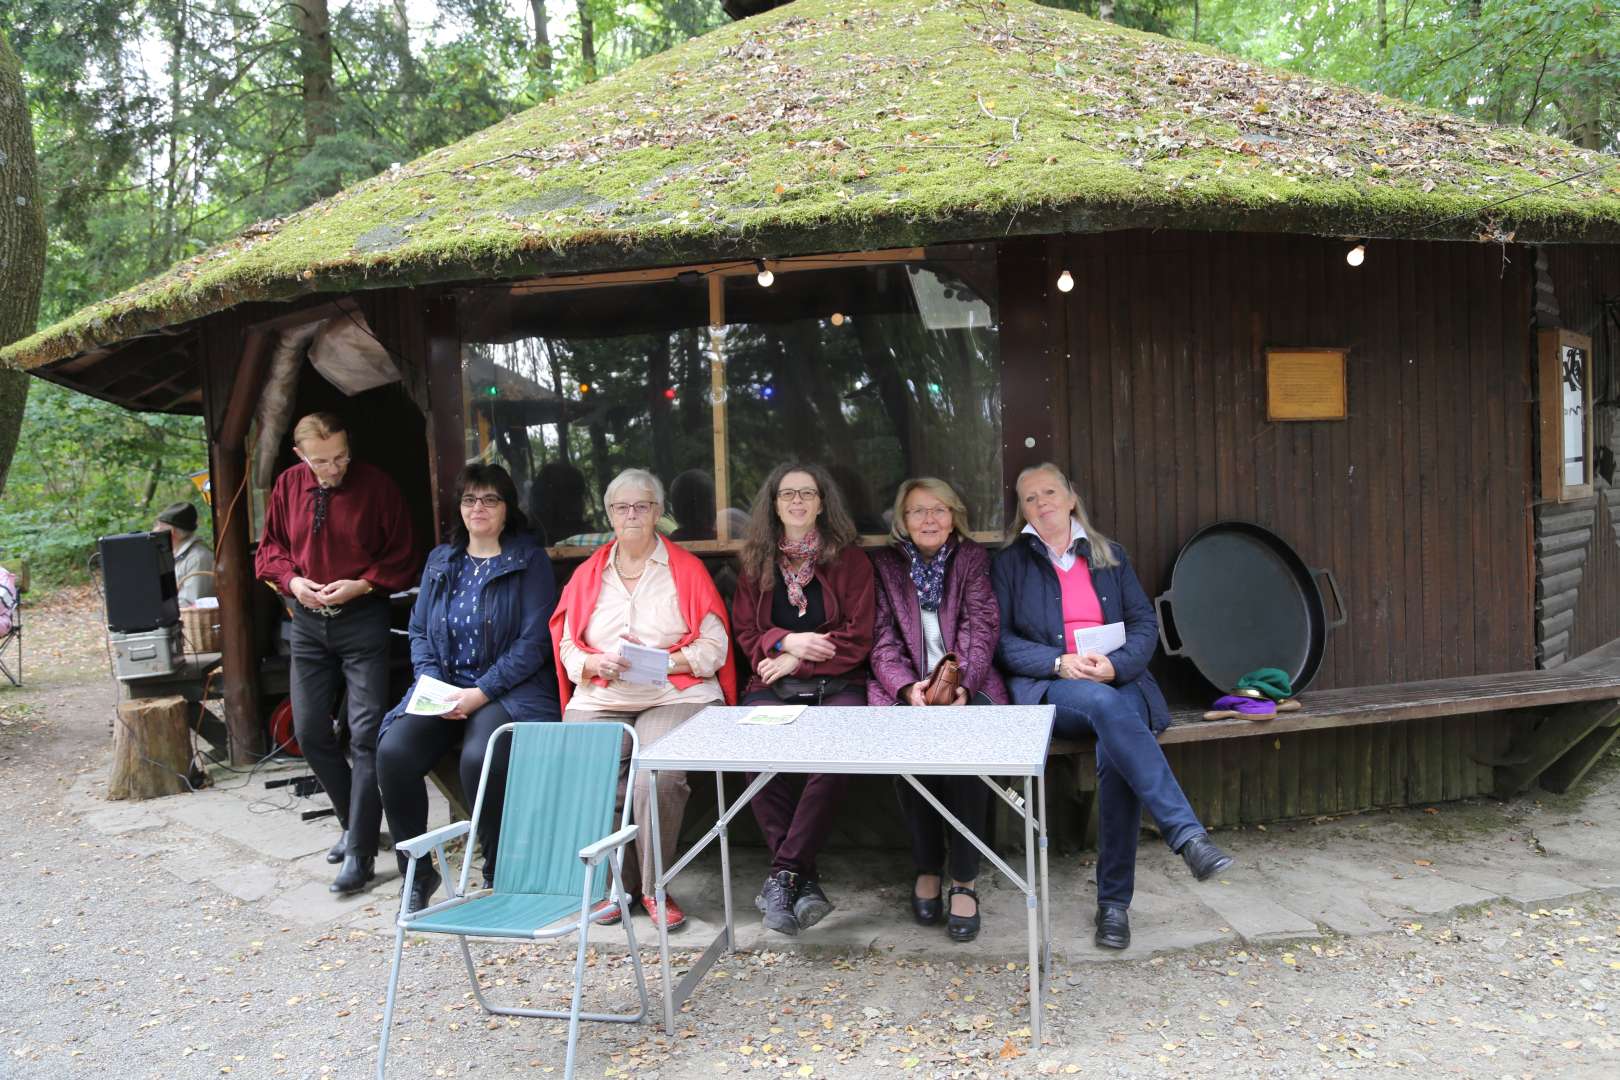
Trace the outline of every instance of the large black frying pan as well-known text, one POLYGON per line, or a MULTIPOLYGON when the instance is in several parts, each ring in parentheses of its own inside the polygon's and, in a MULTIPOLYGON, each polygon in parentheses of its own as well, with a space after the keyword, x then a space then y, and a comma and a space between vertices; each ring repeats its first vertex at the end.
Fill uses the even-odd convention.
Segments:
POLYGON ((1329 569, 1310 569, 1286 542, 1260 525, 1229 520, 1202 528, 1183 546, 1173 566, 1169 588, 1156 599, 1161 643, 1166 655, 1187 658, 1208 681, 1223 692, 1230 692, 1242 676, 1261 667, 1278 668, 1288 673, 1296 692, 1303 690, 1316 675, 1322 663, 1328 631, 1343 625, 1347 617, 1337 584, 1329 569), (1319 581, 1326 581, 1339 617, 1329 622, 1319 581))

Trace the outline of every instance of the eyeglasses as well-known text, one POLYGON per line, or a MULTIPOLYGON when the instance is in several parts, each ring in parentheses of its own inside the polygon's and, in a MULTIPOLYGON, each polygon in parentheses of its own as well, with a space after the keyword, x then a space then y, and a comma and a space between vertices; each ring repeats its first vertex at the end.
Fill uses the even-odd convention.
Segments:
POLYGON ((506 501, 498 494, 486 494, 481 496, 466 495, 461 498, 460 505, 464 508, 469 509, 480 505, 487 509, 493 509, 501 505, 506 501))
POLYGON ((908 520, 919 521, 927 519, 943 520, 950 518, 952 511, 946 506, 933 506, 931 507, 915 507, 905 511, 904 515, 908 520))
POLYGON ((780 489, 777 494, 778 501, 785 503, 817 501, 820 497, 820 492, 814 488, 805 488, 803 489, 780 489))
POLYGON ((619 517, 628 517, 633 513, 638 516, 649 515, 658 504, 651 501, 639 501, 634 503, 618 502, 610 504, 608 508, 613 515, 619 517))
POLYGON ((351 457, 347 454, 331 459, 305 457, 305 460, 310 467, 323 469, 328 467, 345 468, 351 463, 351 457))

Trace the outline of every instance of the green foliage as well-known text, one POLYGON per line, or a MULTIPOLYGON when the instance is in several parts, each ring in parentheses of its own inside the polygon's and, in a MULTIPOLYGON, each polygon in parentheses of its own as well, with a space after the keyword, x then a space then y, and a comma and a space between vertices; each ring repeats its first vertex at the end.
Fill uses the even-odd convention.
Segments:
POLYGON ((28 398, 23 433, 0 505, 0 550, 28 558, 37 576, 47 584, 80 579, 98 536, 149 528, 158 510, 172 500, 191 499, 203 514, 202 534, 212 535, 206 508, 188 476, 207 467, 207 453, 200 419, 135 413, 37 380, 28 398))

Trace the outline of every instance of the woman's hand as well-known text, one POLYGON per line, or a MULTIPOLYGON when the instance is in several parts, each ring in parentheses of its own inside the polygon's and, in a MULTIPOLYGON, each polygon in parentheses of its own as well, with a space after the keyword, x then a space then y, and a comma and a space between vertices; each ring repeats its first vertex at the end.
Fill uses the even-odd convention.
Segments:
POLYGON ((491 700, 477 687, 462 690, 458 696, 456 705, 448 712, 443 714, 446 719, 467 719, 491 700))
POLYGON ((787 653, 783 653, 775 656, 769 657, 759 663, 756 667, 756 672, 766 685, 770 685, 779 679, 792 674, 799 667, 800 661, 797 656, 787 653))
POLYGON ((1086 677, 1085 673, 1084 658, 1078 654, 1070 653, 1064 653, 1060 660, 1057 677, 1063 679, 1082 679, 1086 677))
POLYGON ((610 682, 616 679, 626 667, 625 661, 617 654, 602 652, 587 655, 583 665, 583 673, 586 678, 601 678, 610 682))
POLYGON ((1105 656, 1099 654, 1089 653, 1079 658, 1082 669, 1080 678, 1101 683, 1110 683, 1114 680, 1116 673, 1111 661, 1105 656))
POLYGON ((923 690, 923 683, 919 681, 909 685, 902 692, 903 698, 909 705, 920 707, 925 705, 923 690))
POLYGON ((810 662, 823 662, 833 658, 836 650, 827 634, 807 632, 787 634, 782 640, 781 647, 782 652, 810 662))

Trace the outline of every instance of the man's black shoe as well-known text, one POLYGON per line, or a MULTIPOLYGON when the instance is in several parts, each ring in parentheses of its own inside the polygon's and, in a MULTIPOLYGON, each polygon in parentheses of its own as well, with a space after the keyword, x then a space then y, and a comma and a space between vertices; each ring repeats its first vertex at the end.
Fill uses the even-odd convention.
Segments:
POLYGON ((336 878, 329 887, 329 891, 341 895, 350 895, 364 890, 375 876, 374 857, 363 857, 350 854, 346 856, 336 878))
POLYGON ((756 907, 762 912, 764 925, 769 929, 791 936, 798 935, 800 926, 792 908, 799 889, 799 875, 782 869, 768 875, 755 901, 756 907))
POLYGON ((1131 936, 1127 908, 1111 905, 1102 905, 1097 908, 1095 917, 1096 929, 1094 941, 1098 947, 1121 950, 1129 947, 1131 936))
POLYGON ((338 864, 342 862, 346 854, 348 835, 347 830, 343 830, 338 839, 326 854, 326 861, 330 864, 338 864))
POLYGON ((1179 852, 1196 879, 1201 882, 1229 868, 1234 862, 1233 858, 1216 847, 1206 834, 1198 834, 1184 843, 1179 852))
POLYGON ((834 909, 834 905, 828 898, 815 879, 804 877, 800 882, 792 907, 794 916, 800 929, 806 929, 816 924, 834 909))

